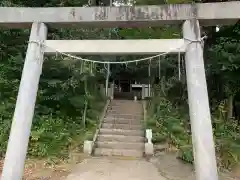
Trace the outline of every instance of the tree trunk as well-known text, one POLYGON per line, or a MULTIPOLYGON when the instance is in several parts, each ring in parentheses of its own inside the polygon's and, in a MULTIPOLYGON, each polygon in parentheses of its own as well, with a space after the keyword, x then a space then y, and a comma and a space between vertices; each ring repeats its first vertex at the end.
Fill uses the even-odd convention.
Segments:
POLYGON ((87 80, 86 78, 84 82, 86 83, 84 83, 85 95, 85 104, 84 102, 85 105, 83 115, 83 126, 85 130, 86 122, 86 118, 87 112, 88 102, 87 98, 88 94, 87 87, 87 80))
POLYGON ((230 120, 233 116, 233 100, 234 96, 232 95, 231 94, 228 98, 227 107, 227 120, 230 120))
POLYGON ((85 101, 85 106, 83 116, 83 126, 85 130, 86 124, 86 117, 87 111, 88 103, 89 102, 85 101))

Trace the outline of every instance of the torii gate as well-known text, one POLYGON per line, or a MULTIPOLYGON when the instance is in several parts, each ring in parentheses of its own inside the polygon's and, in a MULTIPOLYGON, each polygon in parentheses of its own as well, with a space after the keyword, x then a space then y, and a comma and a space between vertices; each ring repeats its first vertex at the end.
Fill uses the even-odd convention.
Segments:
POLYGON ((44 48, 40 43, 44 43, 62 52, 76 53, 119 54, 134 53, 139 54, 159 53, 184 42, 189 43, 186 47, 178 51, 185 53, 189 108, 191 123, 193 148, 194 150, 194 161, 197 180, 216 180, 218 179, 210 113, 204 65, 203 54, 203 49, 200 42, 200 25, 207 25, 232 24, 237 22, 240 18, 240 2, 235 1, 234 2, 195 4, 182 4, 154 6, 113 7, 83 7, 45 8, 26 8, 0 7, 0 26, 11 28, 22 28, 31 27, 30 42, 28 47, 16 104, 2 175, 2 180, 18 180, 22 179, 23 172, 34 110, 40 75, 41 75, 44 53, 53 53, 53 51, 44 48), (85 26, 106 27, 126 27, 159 26, 165 24, 175 24, 183 23, 183 36, 184 40, 142 40, 136 41, 132 40, 118 41, 87 41, 83 40, 79 41, 47 41, 47 26, 65 26, 79 25, 79 27, 85 26), (88 45, 92 48, 83 47, 88 45), (34 41, 39 43, 30 43, 34 41))

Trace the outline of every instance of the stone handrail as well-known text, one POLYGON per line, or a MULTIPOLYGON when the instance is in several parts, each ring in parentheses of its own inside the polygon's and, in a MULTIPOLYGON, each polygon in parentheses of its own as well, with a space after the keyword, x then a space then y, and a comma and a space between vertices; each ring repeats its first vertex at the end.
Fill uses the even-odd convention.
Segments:
POLYGON ((143 112, 144 128, 146 128, 147 112, 146 109, 146 101, 144 100, 142 100, 143 112))
POLYGON ((101 127, 105 116, 106 112, 111 100, 108 99, 105 105, 101 115, 99 119, 99 123, 95 133, 92 141, 87 140, 85 141, 84 142, 84 149, 83 147, 84 151, 83 149, 84 153, 85 153, 89 155, 90 155, 94 152, 93 151, 95 144, 96 141, 101 127))
POLYGON ((93 138, 93 142, 94 144, 96 140, 99 133, 99 131, 102 125, 106 112, 111 100, 107 100, 106 104, 105 105, 102 113, 99 119, 99 124, 95 134, 93 138))
POLYGON ((145 133, 145 137, 147 141, 145 143, 145 155, 150 156, 152 156, 154 153, 154 147, 152 141, 152 129, 147 129, 147 117, 146 102, 144 99, 142 102, 143 107, 144 123, 145 133))

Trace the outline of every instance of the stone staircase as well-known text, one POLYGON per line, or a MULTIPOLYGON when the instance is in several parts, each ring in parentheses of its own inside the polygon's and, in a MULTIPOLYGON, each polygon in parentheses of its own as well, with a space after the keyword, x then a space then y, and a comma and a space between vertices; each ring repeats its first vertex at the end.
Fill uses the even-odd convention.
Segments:
POLYGON ((143 126, 142 119, 143 121, 142 108, 142 103, 138 101, 136 103, 132 100, 112 100, 109 105, 101 128, 100 129, 95 145, 94 156, 114 156, 137 157, 142 157, 144 152, 144 135, 143 126))

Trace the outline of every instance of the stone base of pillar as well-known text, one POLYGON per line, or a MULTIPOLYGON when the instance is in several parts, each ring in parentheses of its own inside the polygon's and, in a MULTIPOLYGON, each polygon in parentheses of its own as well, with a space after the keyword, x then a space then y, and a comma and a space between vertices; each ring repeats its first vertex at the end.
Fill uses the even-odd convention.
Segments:
POLYGON ((134 96, 134 101, 137 101, 137 96, 134 96))
POLYGON ((145 155, 150 156, 154 154, 154 147, 152 141, 152 129, 146 129, 146 136, 145 134, 147 141, 147 143, 145 143, 145 155))
POLYGON ((84 154, 89 155, 93 154, 92 153, 93 147, 93 141, 86 140, 85 142, 84 140, 84 144, 83 149, 84 154))
POLYGON ((152 156, 154 153, 154 147, 152 143, 145 143, 145 155, 150 156, 152 156))

